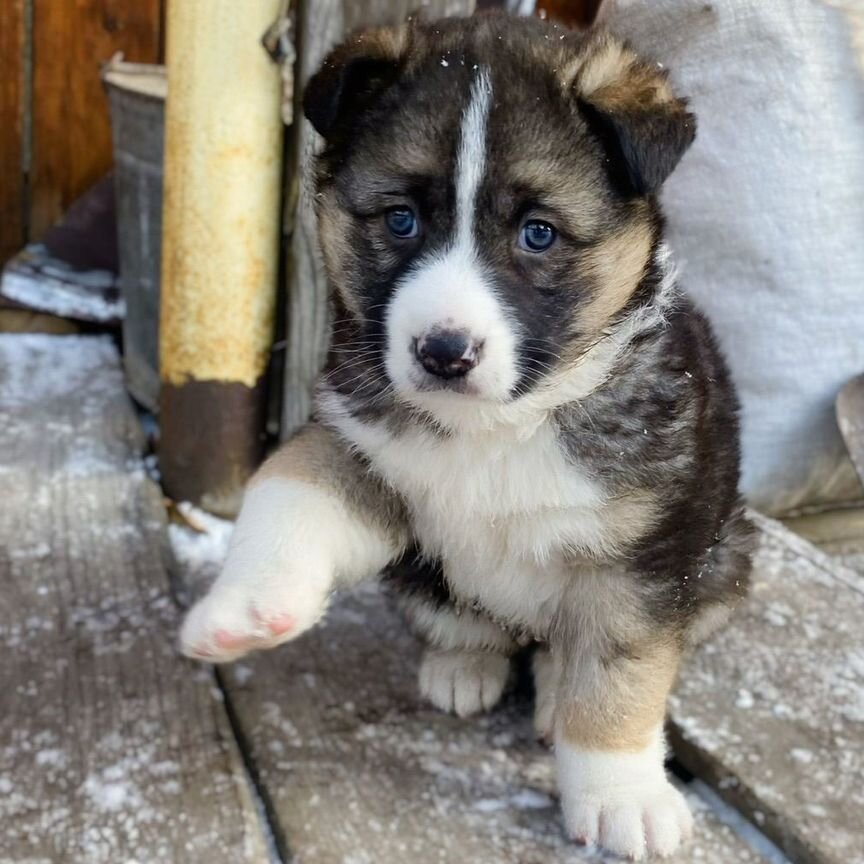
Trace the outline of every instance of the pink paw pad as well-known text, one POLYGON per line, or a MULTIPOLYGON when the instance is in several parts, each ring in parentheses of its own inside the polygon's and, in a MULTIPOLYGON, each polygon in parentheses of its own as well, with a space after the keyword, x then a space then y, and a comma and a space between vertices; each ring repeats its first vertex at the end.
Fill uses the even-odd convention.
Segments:
POLYGON ((237 635, 225 630, 218 630, 215 634, 215 642, 220 648, 230 650, 240 648, 248 643, 247 637, 237 635))
POLYGON ((274 617, 267 618, 264 623, 272 634, 278 636, 284 635, 296 626, 296 619, 293 615, 285 613, 274 617))
POLYGON ((209 658, 214 656, 214 652, 208 648, 202 645, 198 645, 193 649, 194 656, 201 658, 209 658))

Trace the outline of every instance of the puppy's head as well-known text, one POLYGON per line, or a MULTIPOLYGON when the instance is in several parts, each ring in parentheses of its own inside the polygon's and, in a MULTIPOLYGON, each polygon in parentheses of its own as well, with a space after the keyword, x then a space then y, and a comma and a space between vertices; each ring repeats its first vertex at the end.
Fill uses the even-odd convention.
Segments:
POLYGON ((359 33, 334 50, 306 88, 305 113, 326 142, 317 169, 317 199, 322 247, 338 310, 337 343, 348 333, 368 352, 379 352, 377 368, 402 399, 433 412, 445 406, 509 402, 539 386, 550 386, 636 306, 650 300, 658 281, 652 270, 661 225, 654 196, 692 141, 696 126, 684 103, 673 95, 662 70, 639 60, 627 47, 605 34, 576 34, 536 20, 482 16, 359 33))

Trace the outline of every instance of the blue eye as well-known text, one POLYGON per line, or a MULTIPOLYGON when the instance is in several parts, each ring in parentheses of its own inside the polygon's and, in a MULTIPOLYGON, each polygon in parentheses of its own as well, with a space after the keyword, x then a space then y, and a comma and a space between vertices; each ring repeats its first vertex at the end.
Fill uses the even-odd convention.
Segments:
POLYGON ((404 207, 395 207, 388 210, 385 217, 387 226, 393 236, 402 239, 407 239, 416 237, 419 232, 419 224, 416 216, 410 208, 404 207))
POLYGON ((552 245, 556 238, 557 233, 554 227, 545 222, 537 220, 533 220, 526 223, 522 228, 520 232, 519 240, 521 248, 527 251, 536 253, 545 251, 552 245))

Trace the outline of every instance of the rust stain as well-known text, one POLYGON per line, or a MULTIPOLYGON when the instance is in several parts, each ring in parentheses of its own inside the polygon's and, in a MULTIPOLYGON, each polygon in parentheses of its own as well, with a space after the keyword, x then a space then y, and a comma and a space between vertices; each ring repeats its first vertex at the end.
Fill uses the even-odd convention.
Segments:
POLYGON ((244 5, 244 15, 238 18, 233 0, 213 0, 207 4, 169 4, 168 55, 171 79, 167 109, 160 362, 162 382, 177 386, 192 380, 234 382, 253 388, 266 370, 272 338, 276 298, 279 237, 282 130, 280 114, 281 84, 278 71, 260 47, 259 38, 278 12, 279 0, 252 0, 244 5))

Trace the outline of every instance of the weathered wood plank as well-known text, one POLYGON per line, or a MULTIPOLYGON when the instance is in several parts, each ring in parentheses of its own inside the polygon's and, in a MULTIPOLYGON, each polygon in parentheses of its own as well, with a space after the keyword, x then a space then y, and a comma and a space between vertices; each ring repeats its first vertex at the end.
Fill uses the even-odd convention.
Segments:
POLYGON ((33 150, 30 183, 30 238, 36 238, 61 216, 66 207, 109 170, 112 162, 108 103, 100 82, 99 69, 115 52, 122 51, 131 62, 157 62, 159 58, 161 29, 161 0, 81 0, 59 3, 54 0, 33 0, 33 150))
MULTIPOLYGON (((407 861, 452 864, 529 864, 599 862, 607 859, 566 842, 555 801, 552 755, 534 741, 529 704, 517 693, 490 716, 462 720, 436 712, 420 701, 415 683, 420 648, 377 590, 370 586, 339 600, 323 625, 297 642, 229 667, 224 672, 229 698, 295 861, 324 864, 403 864, 407 861)), ((698 827, 696 844, 674 860, 723 864, 762 861, 694 797, 698 827)))
POLYGON ((859 575, 842 567, 774 521, 759 518, 763 538, 756 562, 753 592, 728 629, 717 634, 694 656, 685 670, 670 706, 677 755, 692 771, 713 784, 730 803, 751 814, 753 821, 796 861, 824 864, 860 864, 864 861, 864 629, 864 586, 859 575))
POLYGON ((24 0, 5 0, 0 5, 0 56, 3 68, 0 77, 0 267, 24 244, 24 174, 22 160, 25 81, 25 29, 24 0))
MULTIPOLYGON (((286 351, 281 435, 283 439, 294 433, 309 418, 312 389, 324 363, 329 342, 329 323, 326 282, 319 254, 309 169, 310 161, 319 143, 316 133, 304 118, 298 117, 295 122, 293 148, 294 158, 288 169, 286 193, 287 229, 291 234, 287 275, 286 332, 286 351)), ((299 93, 319 66, 327 53, 345 34, 360 27, 398 23, 421 6, 424 14, 431 17, 470 13, 474 8, 474 0, 425 0, 421 5, 414 0, 316 0, 300 4, 298 16, 298 48, 296 85, 299 93)))
POLYGON ((807 540, 831 558, 833 562, 850 569, 858 574, 862 590, 864 590, 864 507, 857 506, 803 515, 783 520, 783 524, 792 531, 807 540))
POLYGON ((165 519, 159 491, 143 474, 141 458, 141 434, 124 388, 118 355, 109 339, 100 338, 0 335, 0 651, 0 862, 116 864, 120 862, 266 862, 261 831, 238 752, 212 673, 179 659, 174 643, 178 620, 164 569, 165 519))

